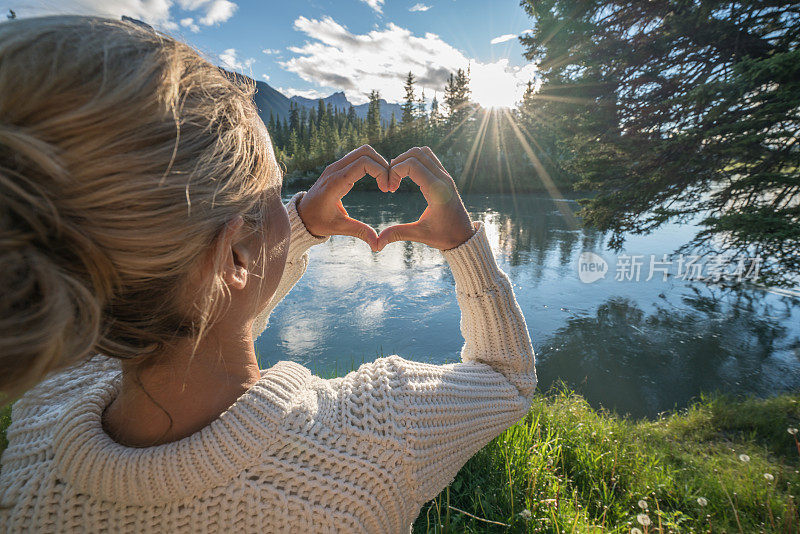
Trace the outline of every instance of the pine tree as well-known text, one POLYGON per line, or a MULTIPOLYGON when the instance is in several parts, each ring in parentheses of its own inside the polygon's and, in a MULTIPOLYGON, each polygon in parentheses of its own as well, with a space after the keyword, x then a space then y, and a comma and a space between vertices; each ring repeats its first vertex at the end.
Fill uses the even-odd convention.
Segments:
POLYGON ((294 102, 290 102, 289 118, 290 130, 295 131, 299 134, 301 129, 300 124, 300 112, 298 108, 298 104, 294 102))
POLYGON ((325 103, 323 99, 318 99, 318 105, 316 113, 316 125, 319 129, 324 122, 326 118, 326 108, 325 103))
POLYGON ((274 125, 271 131, 270 135, 274 146, 282 148, 284 147, 283 142, 283 132, 281 126, 281 122, 277 121, 274 125))
POLYGON ((380 140, 381 136, 380 96, 379 91, 375 90, 370 92, 367 120, 367 137, 370 143, 374 143, 380 140))
POLYGON ((611 234, 610 245, 619 251, 627 235, 647 233, 668 223, 703 214, 699 232, 684 251, 762 259, 759 282, 793 286, 800 268, 800 153, 796 142, 800 128, 800 37, 797 2, 758 0, 739 2, 660 0, 656 2, 545 0, 523 0, 520 5, 537 21, 532 32, 522 38, 526 59, 537 61, 543 81, 537 102, 547 120, 540 121, 558 136, 562 170, 578 177, 578 187, 597 193, 580 204, 584 223, 611 234))
POLYGON ((445 88, 445 95, 444 100, 448 110, 448 125, 452 128, 459 126, 465 121, 470 112, 470 101, 469 76, 460 67, 455 74, 451 73, 445 88))
POLYGON ((417 119, 423 127, 427 122, 427 116, 426 101, 425 94, 423 88, 420 98, 418 102, 417 111, 417 119))
POLYGON ((430 115, 429 122, 434 131, 438 128, 441 118, 439 108, 439 104, 436 93, 431 103, 430 115))
POLYGON ((395 115, 394 110, 392 113, 390 122, 387 134, 388 137, 391 137, 396 133, 397 129, 397 124, 395 115))
POLYGON ((414 121, 416 108, 415 104, 416 100, 414 93, 414 88, 415 78, 411 71, 409 72, 406 78, 405 86, 404 86, 406 94, 404 103, 402 106, 401 124, 405 130, 410 127, 414 121))

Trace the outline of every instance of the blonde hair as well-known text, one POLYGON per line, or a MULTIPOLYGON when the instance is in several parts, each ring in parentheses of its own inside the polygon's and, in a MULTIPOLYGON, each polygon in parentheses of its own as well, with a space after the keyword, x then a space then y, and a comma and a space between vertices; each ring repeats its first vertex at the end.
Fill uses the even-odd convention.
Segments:
POLYGON ((270 143, 253 102, 254 84, 215 67, 190 46, 133 23, 95 17, 61 16, 13 20, 0 24, 0 295, 0 388, 7 403, 52 372, 77 363, 99 352, 112 357, 143 363, 176 338, 200 338, 222 308, 227 288, 220 276, 221 257, 211 258, 213 275, 204 282, 192 303, 194 313, 177 308, 189 274, 208 258, 208 250, 231 220, 240 214, 251 229, 265 224, 268 192, 280 178, 270 143))

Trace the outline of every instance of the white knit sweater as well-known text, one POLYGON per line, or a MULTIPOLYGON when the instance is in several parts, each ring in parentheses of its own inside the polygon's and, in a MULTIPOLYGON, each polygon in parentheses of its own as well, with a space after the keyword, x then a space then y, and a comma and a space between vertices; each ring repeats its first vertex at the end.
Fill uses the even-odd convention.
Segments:
MULTIPOLYGON (((144 448, 130 448, 113 441, 101 427, 101 413, 117 394, 121 376, 119 361, 98 355, 79 367, 48 377, 14 404, 8 434, 9 446, 0 459, 0 532, 163 532, 408 533, 423 504, 438 494, 471 456, 527 412, 537 382, 531 340, 507 275, 498 268, 481 222, 475 222, 476 234, 457 248, 442 252, 454 275, 456 296, 461 310, 462 362, 438 365, 409 361, 395 354, 367 363, 343 377, 322 380, 300 364, 284 360, 261 372, 261 379, 212 423, 180 441, 144 448)), ((268 314, 306 271, 309 248, 330 238, 317 238, 307 232, 294 207, 304 192, 297 193, 287 205, 291 223, 290 250, 284 275, 269 307, 254 327, 256 335, 265 328, 268 314)))

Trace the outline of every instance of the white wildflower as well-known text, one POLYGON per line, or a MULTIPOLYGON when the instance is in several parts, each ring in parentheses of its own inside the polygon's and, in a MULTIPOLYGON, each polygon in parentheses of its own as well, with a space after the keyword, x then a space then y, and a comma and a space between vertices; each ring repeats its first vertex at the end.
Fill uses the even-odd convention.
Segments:
POLYGON ((798 433, 798 429, 794 427, 789 427, 787 430, 788 433, 794 436, 795 435, 798 433))
POLYGON ((748 455, 744 454, 740 454, 739 457, 740 461, 744 462, 746 463, 750 461, 750 457, 748 455))
POLYGON ((768 482, 772 482, 774 480, 774 476, 773 475, 769 473, 765 473, 764 476, 764 477, 768 482))
POLYGON ((638 503, 638 505, 641 509, 646 510, 648 509, 648 503, 645 501, 647 500, 639 500, 638 503))
POLYGON ((641 514, 637 515, 637 521, 643 526, 648 526, 651 524, 651 520, 647 514, 641 514))
POLYGON ((642 534, 642 532, 639 528, 635 527, 634 527, 630 529, 630 534, 642 534))
POLYGON ((697 500, 697 503, 701 506, 705 507, 708 503, 707 499, 703 497, 699 497, 697 500))
POLYGON ((530 519, 532 515, 530 510, 526 508, 519 513, 520 516, 527 520, 528 519, 530 519))

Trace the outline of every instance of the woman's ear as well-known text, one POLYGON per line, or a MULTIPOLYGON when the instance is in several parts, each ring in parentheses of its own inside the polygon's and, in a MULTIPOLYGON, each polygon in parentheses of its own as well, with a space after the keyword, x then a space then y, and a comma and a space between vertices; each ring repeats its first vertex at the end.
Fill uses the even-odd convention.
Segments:
POLYGON ((223 233, 221 244, 224 248, 224 261, 223 265, 224 279, 227 285, 234 289, 243 290, 246 286, 248 281, 249 271, 252 259, 252 253, 248 247, 248 240, 243 237, 241 230, 244 225, 243 217, 237 215, 226 227, 223 233))

